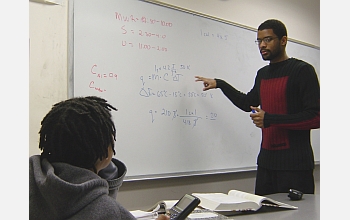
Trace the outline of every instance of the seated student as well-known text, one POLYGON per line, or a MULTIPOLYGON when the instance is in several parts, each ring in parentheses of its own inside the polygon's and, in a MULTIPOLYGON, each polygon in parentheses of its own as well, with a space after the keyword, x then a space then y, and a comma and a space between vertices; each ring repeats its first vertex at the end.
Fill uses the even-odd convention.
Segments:
MULTIPOLYGON (((127 170, 125 165, 120 161, 112 157, 115 153, 114 145, 116 138, 116 129, 110 111, 117 109, 98 96, 72 98, 55 104, 41 122, 39 147, 42 151, 41 155, 34 155, 29 158, 29 185, 29 209, 30 219, 38 220, 43 219, 81 219, 88 220, 101 219, 105 220, 116 219, 135 219, 133 215, 116 201, 117 194, 127 170)), ((166 215, 159 215, 158 220, 169 219, 166 215)))

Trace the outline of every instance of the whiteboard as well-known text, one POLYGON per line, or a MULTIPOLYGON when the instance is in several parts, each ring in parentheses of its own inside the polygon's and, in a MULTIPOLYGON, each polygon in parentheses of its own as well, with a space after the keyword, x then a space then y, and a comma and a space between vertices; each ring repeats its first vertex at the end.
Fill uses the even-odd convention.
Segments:
MULTIPOLYGON (((93 95, 107 99, 119 111, 111 113, 117 129, 116 156, 128 166, 126 180, 141 179, 241 171, 256 169, 256 159, 260 148, 261 130, 253 125, 248 113, 239 110, 223 95, 220 88, 203 92, 203 84, 195 81, 194 75, 223 79, 243 92, 248 92, 252 87, 257 70, 268 63, 262 60, 255 42, 257 32, 239 26, 220 22, 200 16, 137 0, 75 0, 70 3, 70 68, 69 89, 74 97, 93 95)), ((289 56, 299 58, 311 63, 319 75, 320 69, 320 50, 312 47, 293 42, 287 42, 287 52, 289 56)), ((320 157, 319 129, 311 132, 316 162, 320 157)))

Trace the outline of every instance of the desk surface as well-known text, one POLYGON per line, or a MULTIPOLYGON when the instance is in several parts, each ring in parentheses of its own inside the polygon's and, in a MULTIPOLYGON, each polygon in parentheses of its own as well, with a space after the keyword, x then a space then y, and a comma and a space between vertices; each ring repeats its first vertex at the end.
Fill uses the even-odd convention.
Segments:
POLYGON ((320 195, 306 194, 303 195, 303 199, 298 201, 294 201, 290 200, 286 193, 275 194, 267 195, 266 197, 273 199, 277 201, 289 204, 298 207, 298 210, 280 209, 273 209, 273 211, 265 210, 261 210, 254 213, 236 215, 228 217, 229 219, 240 220, 247 220, 245 219, 254 220, 268 220, 279 219, 288 220, 303 219, 316 220, 320 219, 320 195))

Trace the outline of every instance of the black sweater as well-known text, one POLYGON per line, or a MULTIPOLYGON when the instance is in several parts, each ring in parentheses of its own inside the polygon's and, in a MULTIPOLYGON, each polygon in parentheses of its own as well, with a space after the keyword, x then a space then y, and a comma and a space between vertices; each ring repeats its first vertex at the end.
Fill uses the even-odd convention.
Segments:
POLYGON ((262 133, 261 149, 257 160, 257 164, 262 167, 275 170, 308 170, 314 168, 314 158, 310 138, 310 130, 315 129, 320 127, 320 88, 318 79, 314 68, 309 64, 305 62, 294 58, 291 58, 281 62, 267 65, 258 71, 253 88, 246 94, 239 91, 221 79, 216 79, 218 88, 240 109, 247 112, 251 111, 250 106, 258 106, 265 111, 264 122, 264 127, 262 133))

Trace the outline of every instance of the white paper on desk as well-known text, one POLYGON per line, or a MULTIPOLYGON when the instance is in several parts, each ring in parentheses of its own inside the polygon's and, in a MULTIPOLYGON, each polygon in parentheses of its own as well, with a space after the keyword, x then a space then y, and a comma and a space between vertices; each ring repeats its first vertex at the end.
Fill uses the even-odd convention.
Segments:
POLYGON ((156 219, 159 216, 156 213, 152 212, 148 212, 140 210, 133 210, 135 211, 130 211, 133 216, 137 219, 148 220, 156 219))
POLYGON ((186 218, 193 219, 199 219, 204 218, 202 219, 208 218, 217 217, 218 215, 214 213, 208 212, 203 212, 199 213, 192 213, 186 218))

